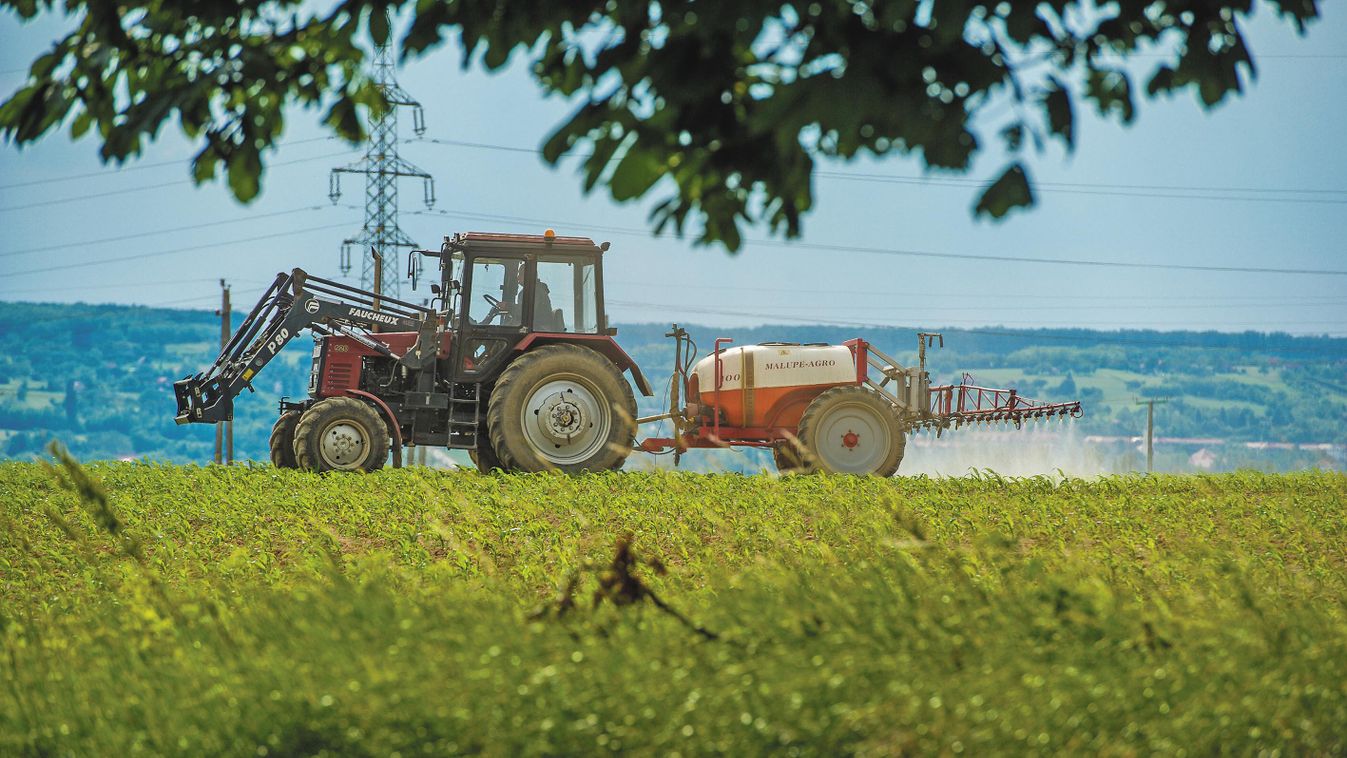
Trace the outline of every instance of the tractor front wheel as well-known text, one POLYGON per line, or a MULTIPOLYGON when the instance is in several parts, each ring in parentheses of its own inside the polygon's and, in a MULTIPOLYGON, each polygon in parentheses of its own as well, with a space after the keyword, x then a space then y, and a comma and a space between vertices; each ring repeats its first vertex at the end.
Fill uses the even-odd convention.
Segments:
POLYGON ((858 385, 829 389, 812 401, 803 414, 799 427, 799 470, 809 473, 819 471, 850 474, 890 477, 897 471, 905 450, 905 432, 892 406, 875 392, 858 385))
POLYGON ((288 411, 281 414, 273 426, 269 440, 270 458, 273 464, 277 468, 293 469, 298 467, 294 452, 294 446, 295 430, 301 415, 301 411, 288 411))
POLYGON ((390 442, 388 428, 376 411, 367 404, 350 397, 335 397, 319 401, 304 412, 296 425, 293 449, 298 467, 312 471, 373 471, 383 467, 388 455, 390 442))
POLYGON ((631 388, 615 365, 599 353, 580 346, 563 344, 538 347, 515 359, 499 377, 489 400, 487 421, 492 446, 504 469, 532 472, 554 470, 569 473, 618 469, 632 451, 636 428, 636 404, 631 388))

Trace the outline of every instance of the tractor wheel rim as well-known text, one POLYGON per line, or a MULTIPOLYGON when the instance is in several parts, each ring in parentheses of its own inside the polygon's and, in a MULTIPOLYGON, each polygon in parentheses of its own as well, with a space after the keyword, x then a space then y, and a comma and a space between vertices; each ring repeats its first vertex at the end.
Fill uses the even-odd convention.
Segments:
POLYGON ((864 404, 856 403, 838 406, 821 419, 812 443, 813 451, 827 471, 839 473, 864 474, 876 472, 889 457, 895 443, 893 427, 876 409, 864 404))
POLYGON ((522 429, 529 445, 545 462, 559 466, 586 462, 606 444, 611 426, 611 406, 601 391, 585 378, 576 375, 552 376, 534 388, 526 399, 521 412, 522 429))
POLYGON ((335 469, 352 469, 360 467, 369 455, 370 439, 365 429, 359 424, 348 421, 337 421, 330 424, 323 430, 320 440, 320 454, 327 465, 335 469))

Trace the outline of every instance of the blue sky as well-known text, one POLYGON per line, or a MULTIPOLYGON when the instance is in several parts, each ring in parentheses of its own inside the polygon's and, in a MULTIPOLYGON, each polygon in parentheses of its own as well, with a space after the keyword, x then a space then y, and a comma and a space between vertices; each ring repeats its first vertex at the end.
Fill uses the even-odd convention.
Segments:
MULTIPOLYGON (((471 230, 575 233, 612 241, 606 275, 610 312, 616 321, 670 321, 730 325, 814 321, 923 327, 978 326, 1255 330, 1347 335, 1347 276, 1191 272, 956 260, 749 244, 737 255, 643 232, 651 201, 618 206, 600 193, 584 196, 572 165, 550 168, 531 152, 573 105, 559 98, 544 99, 520 62, 501 74, 460 70, 458 50, 446 47, 414 62, 400 73, 400 82, 426 106, 427 138, 525 149, 512 150, 407 141, 401 154, 436 176, 438 202, 432 215, 408 215, 423 208, 417 183, 402 186, 403 228, 423 246, 435 246, 442 235, 471 230)), ((1137 123, 1125 128, 1080 110, 1077 152, 1068 156, 1056 147, 1031 159, 1033 178, 1045 184, 1037 207, 1000 223, 973 220, 969 210, 977 192, 969 181, 993 178, 1002 164, 997 154, 983 156, 970 174, 927 184, 869 180, 876 175, 910 179, 923 173, 916 159, 893 158, 823 165, 815 186, 816 210, 805 219, 805 244, 943 253, 1309 269, 1346 269, 1347 205, 1347 8, 1327 3, 1324 17, 1303 39, 1260 6, 1247 32, 1260 76, 1241 97, 1206 113, 1191 95, 1141 103, 1137 123)), ((231 280, 237 304, 247 305, 276 271, 298 266, 320 275, 337 275, 339 242, 360 227, 362 187, 355 176, 344 179, 343 207, 327 201, 328 169, 358 158, 345 143, 322 139, 318 111, 293 110, 284 146, 272 155, 261 198, 242 207, 219 184, 194 188, 187 179, 190 147, 170 124, 141 160, 121 170, 100 165, 94 140, 71 143, 63 133, 23 149, 0 145, 0 300, 124 302, 187 308, 214 308, 219 276, 231 280)), ((7 14, 0 18, 0 90, 8 93, 21 83, 28 61, 62 31, 64 21, 52 17, 25 26, 7 14)), ((763 240, 766 230, 752 229, 745 236, 763 240)))

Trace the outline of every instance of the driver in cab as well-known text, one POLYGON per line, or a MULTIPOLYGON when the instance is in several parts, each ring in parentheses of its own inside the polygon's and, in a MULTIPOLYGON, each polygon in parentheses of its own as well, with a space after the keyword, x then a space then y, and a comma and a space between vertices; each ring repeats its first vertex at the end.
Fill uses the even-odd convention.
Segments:
MULTIPOLYGON (((522 303, 518 301, 519 287, 525 267, 521 260, 514 272, 501 286, 502 299, 484 296, 492 309, 478 323, 483 326, 499 319, 500 326, 512 326, 522 324, 522 303)), ((537 279, 534 288, 534 331, 565 332, 564 314, 560 310, 554 309, 550 295, 550 288, 546 282, 537 279)))

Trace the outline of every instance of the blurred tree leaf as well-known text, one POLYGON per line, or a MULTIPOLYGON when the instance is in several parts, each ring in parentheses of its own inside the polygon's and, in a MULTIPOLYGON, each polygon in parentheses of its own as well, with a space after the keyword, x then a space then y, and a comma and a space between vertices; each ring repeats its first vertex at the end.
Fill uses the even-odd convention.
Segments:
POLYGON ((613 199, 624 201, 642 196, 663 174, 662 167, 657 158, 640 149, 630 149, 624 156, 613 173, 609 183, 613 199))
POLYGON ((1008 167, 998 179, 983 191, 975 206, 975 213, 980 216, 989 216, 993 218, 1001 218, 1015 208, 1033 205, 1034 199, 1027 173, 1022 165, 1017 163, 1008 167))
POLYGON ((1047 113, 1050 131, 1055 135, 1061 138, 1069 151, 1073 151, 1075 146, 1074 125, 1074 114, 1070 94, 1063 83, 1055 75, 1048 78, 1049 87, 1043 98, 1043 103, 1047 113))
POLYGON ((1131 123, 1135 115, 1135 108, 1132 96, 1130 80, 1126 72, 1118 70, 1096 69, 1090 72, 1087 82, 1087 97, 1094 100, 1101 116, 1117 115, 1124 124, 1131 123))
MULTIPOLYGON (((1206 108, 1221 103, 1257 73, 1239 25, 1253 12, 1247 0, 1125 0, 1102 11, 1084 0, 915 2, 862 3, 749 0, 727 3, 548 0, 347 0, 320 8, 294 0, 204 0, 184 9, 160 3, 68 0, 60 7, 35 0, 0 0, 24 20, 64 11, 72 30, 33 62, 27 81, 0 104, 0 137, 23 146, 69 122, 72 137, 96 135, 103 160, 120 163, 139 155, 170 119, 198 146, 192 173, 198 183, 226 175, 233 195, 245 202, 258 195, 267 152, 282 135, 289 105, 324 109, 323 121, 338 137, 359 141, 369 112, 384 106, 364 71, 366 41, 395 37, 387 18, 403 18, 403 56, 420 56, 454 39, 464 65, 498 69, 522 58, 544 92, 574 99, 576 107, 544 140, 544 158, 555 163, 571 155, 587 156, 578 168, 586 191, 601 187, 622 201, 670 188, 670 195, 653 201, 650 224, 682 232, 690 219, 700 242, 737 249, 745 224, 796 237, 813 202, 812 175, 816 162, 862 155, 912 155, 931 167, 967 172, 981 146, 975 133, 989 127, 1011 154, 1012 166, 976 201, 975 214, 994 218, 1034 202, 1022 154, 1056 135, 1072 150, 1078 140, 1075 101, 1082 98, 1127 124, 1136 119, 1136 93, 1125 66, 1138 49, 1163 56, 1143 73, 1147 98, 1190 90, 1206 108)), ((1271 6, 1299 32, 1320 15, 1316 0, 1270 0, 1271 6)))

